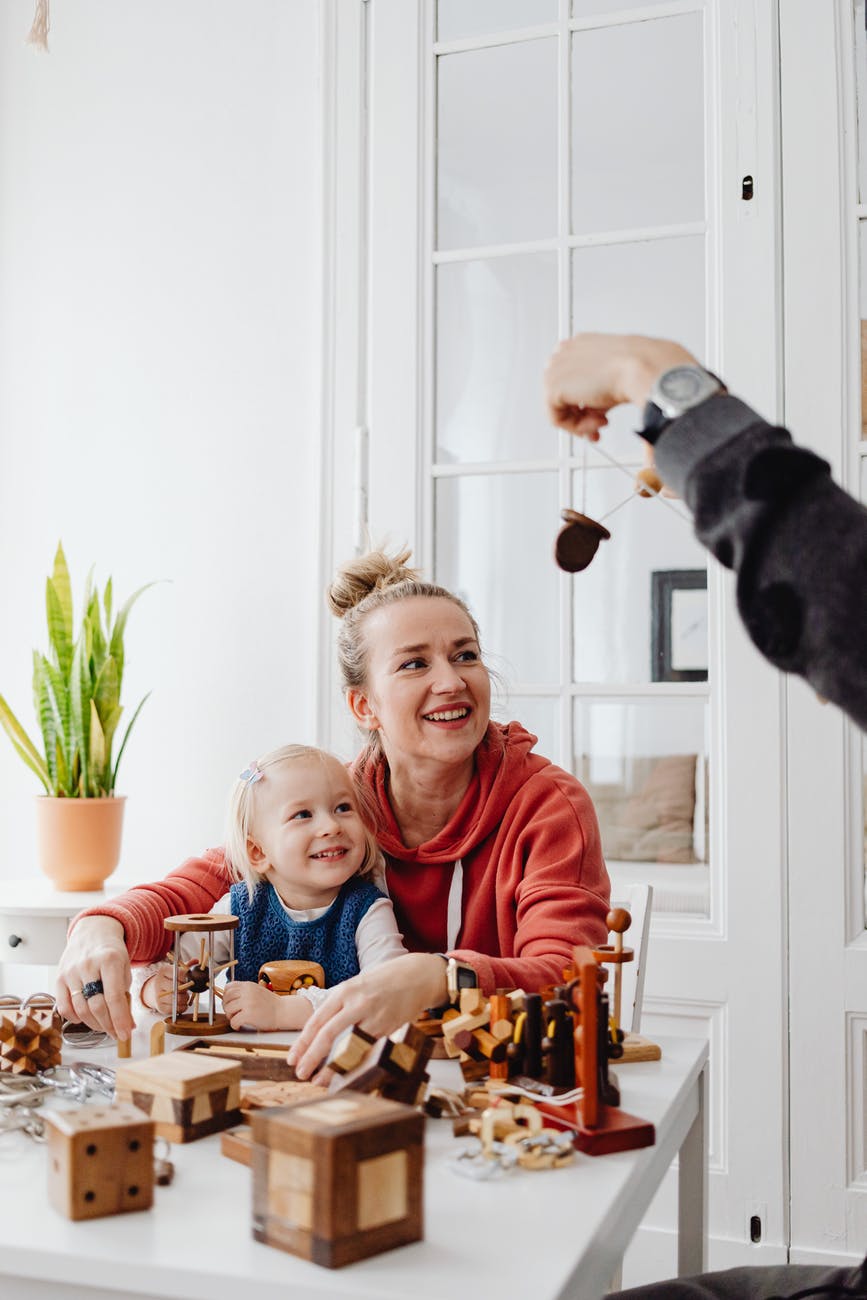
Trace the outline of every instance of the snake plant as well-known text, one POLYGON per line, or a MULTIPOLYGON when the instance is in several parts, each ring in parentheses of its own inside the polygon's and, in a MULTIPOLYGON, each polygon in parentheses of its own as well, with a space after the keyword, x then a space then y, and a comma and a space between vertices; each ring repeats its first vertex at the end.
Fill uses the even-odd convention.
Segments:
POLYGON ((88 798, 113 796, 119 763, 134 724, 149 693, 139 702, 126 729, 113 763, 112 752, 123 710, 120 700, 124 663, 124 637, 129 613, 136 600, 153 582, 139 588, 112 617, 112 583, 109 577, 101 596, 88 575, 83 613, 77 638, 74 634, 71 582, 63 549, 59 543, 52 575, 47 578, 46 593, 49 656, 33 651, 33 698, 44 746, 41 755, 0 694, 0 722, 23 761, 38 776, 48 795, 88 798))

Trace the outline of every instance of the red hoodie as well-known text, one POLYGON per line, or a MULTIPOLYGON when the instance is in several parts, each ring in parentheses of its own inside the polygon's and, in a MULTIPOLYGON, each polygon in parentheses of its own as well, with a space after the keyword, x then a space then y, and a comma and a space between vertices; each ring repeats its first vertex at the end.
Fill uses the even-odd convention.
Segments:
MULTIPOLYGON (((404 845, 387 796, 387 765, 384 756, 361 755, 354 765, 355 779, 369 790, 380 816, 375 835, 386 857, 386 878, 400 928, 410 951, 446 951, 448 897, 455 862, 460 859, 463 871, 462 922, 454 954, 474 966, 485 994, 499 987, 537 988, 560 981, 574 945, 606 943, 610 886, 603 859, 597 820, 589 795, 575 777, 530 750, 537 740, 515 721, 507 725, 491 724, 476 754, 476 771, 456 814, 435 838, 410 850, 404 845)), ((201 858, 190 859, 157 884, 139 887, 86 914, 111 915, 122 923, 133 962, 155 961, 168 947, 162 921, 169 914, 206 912, 226 891, 229 882, 221 850, 211 850, 201 858)))

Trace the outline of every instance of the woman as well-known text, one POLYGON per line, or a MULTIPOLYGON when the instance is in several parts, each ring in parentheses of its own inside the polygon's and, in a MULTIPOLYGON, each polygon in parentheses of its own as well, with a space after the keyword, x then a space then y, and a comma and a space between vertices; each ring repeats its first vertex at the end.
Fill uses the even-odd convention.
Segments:
MULTIPOLYGON (((330 608, 342 619, 337 645, 347 704, 369 742, 353 766, 353 777, 373 809, 375 835, 386 858, 386 880, 409 954, 345 982, 314 1014, 292 1052, 301 1078, 310 1073, 345 1027, 355 1023, 376 1034, 387 1033, 447 999, 447 954, 472 967, 486 994, 501 986, 534 989, 560 980, 574 945, 605 942, 609 889, 595 814, 587 792, 574 777, 531 751, 536 739, 515 722, 504 726, 490 722, 490 678, 481 656, 478 626, 463 602, 443 588, 423 582, 407 564, 409 551, 395 556, 376 551, 345 567, 329 591, 330 608)), ((129 962, 151 962, 167 949, 163 918, 172 914, 206 911, 228 888, 223 852, 214 849, 199 859, 190 859, 160 883, 137 888, 77 919, 61 962, 58 995, 60 1013, 126 1037, 133 1026, 125 995, 130 979, 129 962)))

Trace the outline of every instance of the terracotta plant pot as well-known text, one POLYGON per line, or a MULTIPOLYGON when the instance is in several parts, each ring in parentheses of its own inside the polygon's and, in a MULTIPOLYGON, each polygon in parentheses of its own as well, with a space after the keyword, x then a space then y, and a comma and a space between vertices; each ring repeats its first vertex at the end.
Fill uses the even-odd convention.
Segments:
POLYGON ((119 862, 125 796, 104 798, 76 798, 40 796, 37 800, 37 838, 40 866, 60 891, 90 891, 100 889, 119 862))

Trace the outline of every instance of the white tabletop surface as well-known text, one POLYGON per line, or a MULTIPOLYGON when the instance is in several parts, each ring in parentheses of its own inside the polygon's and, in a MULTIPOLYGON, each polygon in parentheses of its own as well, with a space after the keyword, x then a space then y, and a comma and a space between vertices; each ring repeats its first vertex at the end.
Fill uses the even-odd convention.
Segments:
MULTIPOLYGON (((448 1121, 426 1121, 425 1240, 337 1270, 324 1269, 253 1240, 251 1233, 251 1170, 221 1155, 218 1135, 171 1149, 176 1171, 172 1186, 156 1188, 153 1210, 73 1223, 49 1207, 46 1190, 46 1149, 19 1135, 0 1135, 0 1293, 7 1300, 27 1295, 26 1278, 45 1280, 59 1300, 65 1287, 85 1287, 98 1300, 103 1287, 112 1296, 176 1297, 181 1300, 282 1300, 287 1297, 440 1300, 575 1297, 599 1296, 694 1115, 698 1079, 708 1055, 705 1041, 674 1039, 663 1042, 663 1061, 622 1066, 617 1070, 625 1109, 657 1124, 657 1147, 593 1159, 578 1152, 571 1166, 545 1173, 517 1170, 492 1183, 471 1181, 452 1174, 447 1163, 459 1146, 448 1121)), ((66 1051, 64 1058, 115 1064, 115 1050, 66 1051)), ((433 1081, 454 1083, 454 1062, 431 1062, 433 1081)), ((145 1026, 136 1033, 134 1057, 146 1055, 145 1026)))
POLYGON ((48 877, 34 869, 33 876, 25 879, 5 880, 0 881, 0 913, 31 915, 36 909, 42 915, 71 916, 84 909, 100 906, 130 886, 123 882, 112 885, 109 881, 101 891, 59 891, 48 877))

